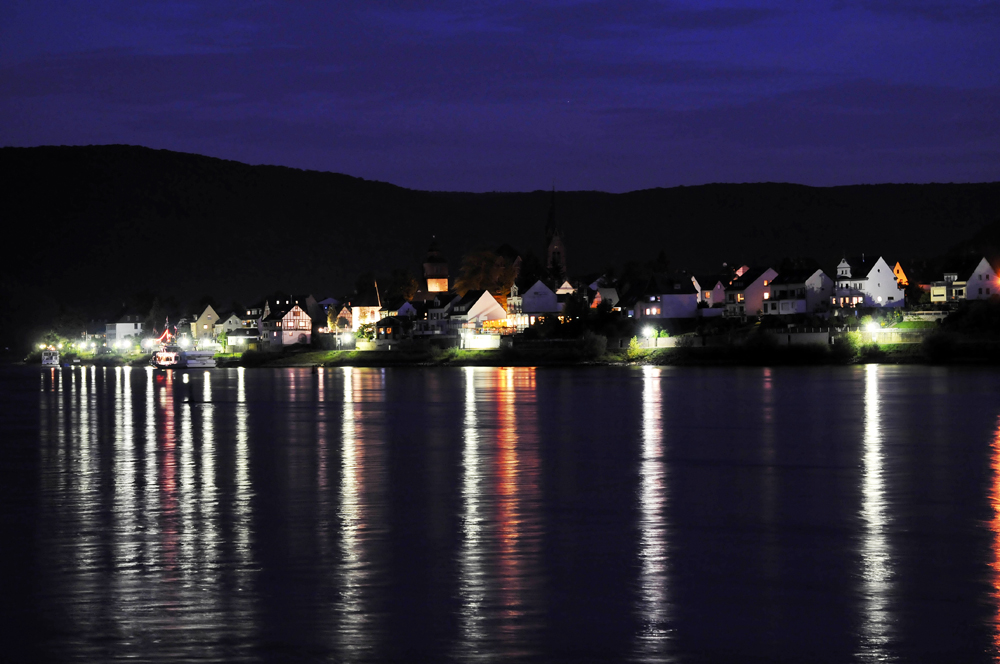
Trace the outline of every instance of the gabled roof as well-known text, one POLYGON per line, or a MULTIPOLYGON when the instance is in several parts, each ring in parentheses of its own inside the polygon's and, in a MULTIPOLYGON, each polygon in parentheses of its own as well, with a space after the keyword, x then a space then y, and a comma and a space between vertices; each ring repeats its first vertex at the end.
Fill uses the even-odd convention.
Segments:
POLYGON ((407 300, 401 296, 396 297, 385 301, 385 302, 380 311, 397 311, 407 303, 407 300))
POLYGON ((665 274, 659 273, 653 275, 647 282, 644 288, 640 289, 640 296, 661 295, 695 294, 698 292, 691 279, 691 275, 682 273, 672 274, 665 274))
POLYGON ((798 284, 803 283, 810 278, 817 272, 823 270, 817 269, 810 270, 787 270, 781 273, 770 282, 773 285, 798 284))
MULTIPOLYGON (((865 254, 860 256, 855 256, 845 257, 840 263, 846 261, 851 269, 851 279, 859 279, 866 278, 875 265, 881 257, 881 255, 871 255, 865 254)), ((896 264, 894 263, 887 263, 890 269, 896 264)), ((834 274, 837 274, 835 269, 834 274)))
POLYGON ((351 298, 350 303, 352 307, 381 307, 378 295, 373 292, 351 298))
POLYGON ((555 291, 552 290, 545 282, 541 280, 537 280, 534 284, 532 284, 529 288, 525 290, 525 293, 535 289, 539 285, 545 290, 554 295, 555 295, 555 291))
POLYGON ((140 314, 133 313, 129 313, 124 315, 117 321, 115 321, 119 324, 131 324, 144 322, 143 321, 145 317, 140 314))
POLYGON ((271 310, 268 316, 263 319, 264 322, 270 322, 279 321, 283 319, 291 309, 290 307, 286 309, 279 309, 271 310))
POLYGON ((455 301, 452 308, 459 309, 465 307, 469 307, 476 303, 487 291, 482 289, 478 289, 476 290, 470 290, 456 302, 455 301))
POLYGON ((730 276, 722 274, 697 274, 692 275, 702 290, 712 290, 717 284, 722 283, 723 287, 727 286, 730 280, 730 276))
POLYGON ((727 291, 738 291, 745 290, 757 280, 770 268, 760 267, 750 267, 741 276, 734 278, 730 284, 726 288, 727 291))
POLYGON ((241 327, 236 329, 229 332, 229 338, 232 339, 236 337, 240 337, 255 338, 259 336, 258 328, 245 328, 241 327))
MULTIPOLYGON (((941 272, 944 274, 956 274, 956 281, 968 281, 972 276, 980 264, 985 259, 982 257, 974 258, 954 259, 946 262, 945 269, 941 272)), ((990 268, 992 272, 992 266, 990 268)))
POLYGON ((452 305, 458 298, 458 295, 451 291, 436 293, 434 298, 428 301, 428 309, 446 309, 452 305))
POLYGON ((409 327, 413 324, 408 317, 388 316, 375 322, 375 328, 381 327, 383 328, 390 327, 396 327, 405 328, 409 327))

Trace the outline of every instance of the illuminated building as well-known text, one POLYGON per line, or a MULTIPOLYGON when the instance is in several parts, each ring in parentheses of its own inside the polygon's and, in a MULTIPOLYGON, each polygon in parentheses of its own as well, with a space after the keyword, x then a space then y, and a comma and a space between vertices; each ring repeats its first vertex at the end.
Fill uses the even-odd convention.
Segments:
POLYGON ((904 303, 904 294, 892 269, 882 257, 875 259, 867 259, 863 255, 859 257, 844 257, 837 266, 836 289, 831 301, 834 306, 845 308, 870 307, 901 307, 904 303))
POLYGON ((423 274, 425 282, 425 292, 430 293, 448 292, 449 288, 449 282, 448 265, 446 260, 440 251, 437 244, 436 239, 433 238, 423 265, 423 274))

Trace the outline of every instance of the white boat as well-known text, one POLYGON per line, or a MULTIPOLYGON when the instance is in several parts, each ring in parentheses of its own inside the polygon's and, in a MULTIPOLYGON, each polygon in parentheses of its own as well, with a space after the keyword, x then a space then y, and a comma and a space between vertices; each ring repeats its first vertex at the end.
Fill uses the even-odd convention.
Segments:
POLYGON ((59 366, 59 352, 55 350, 42 350, 41 360, 42 366, 59 366))
POLYGON ((216 361, 214 357, 214 351, 202 351, 185 351, 184 354, 187 368, 211 368, 216 366, 216 361))

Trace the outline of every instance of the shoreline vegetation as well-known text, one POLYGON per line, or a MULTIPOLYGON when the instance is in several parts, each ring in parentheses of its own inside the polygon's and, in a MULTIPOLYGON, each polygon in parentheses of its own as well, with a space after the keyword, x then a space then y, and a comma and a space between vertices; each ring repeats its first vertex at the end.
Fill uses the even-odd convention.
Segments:
MULTIPOLYGON (((550 366, 615 366, 638 365, 667 366, 804 366, 869 364, 1000 365, 1000 340, 989 338, 965 338, 950 334, 933 334, 920 343, 901 343, 891 344, 865 343, 861 335, 841 335, 833 345, 808 344, 787 346, 776 345, 763 336, 749 339, 743 344, 698 347, 687 345, 665 348, 642 348, 635 344, 622 350, 604 351, 587 344, 562 344, 552 347, 510 348, 482 350, 422 348, 408 351, 295 349, 281 353, 250 352, 217 356, 217 366, 257 368, 370 367, 550 366)), ((149 354, 128 357, 110 355, 91 357, 75 357, 70 354, 63 363, 104 366, 145 366, 149 364, 149 354)), ((34 363, 29 355, 25 363, 34 363)))

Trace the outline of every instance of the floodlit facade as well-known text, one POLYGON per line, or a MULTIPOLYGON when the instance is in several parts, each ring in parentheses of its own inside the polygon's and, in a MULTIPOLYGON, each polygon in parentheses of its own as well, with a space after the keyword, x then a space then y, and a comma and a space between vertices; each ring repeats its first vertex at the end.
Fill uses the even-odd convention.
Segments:
POLYGON ((975 300, 988 299, 994 295, 1000 294, 1000 284, 997 274, 985 258, 981 258, 977 261, 970 261, 956 270, 944 273, 944 279, 931 284, 931 303, 937 303, 956 302, 966 300, 975 300))
POLYGON ((838 264, 835 288, 831 301, 832 306, 844 308, 875 307, 903 307, 905 298, 905 294, 892 267, 880 256, 874 259, 862 257, 845 258, 838 264))

